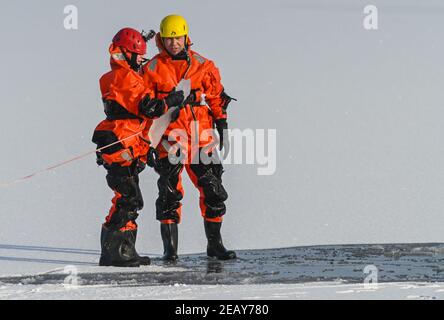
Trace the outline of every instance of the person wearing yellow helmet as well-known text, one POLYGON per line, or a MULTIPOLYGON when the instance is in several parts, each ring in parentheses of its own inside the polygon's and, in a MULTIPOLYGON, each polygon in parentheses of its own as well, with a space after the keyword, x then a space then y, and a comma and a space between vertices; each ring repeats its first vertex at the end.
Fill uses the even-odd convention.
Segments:
POLYGON ((179 54, 185 55, 187 51, 189 46, 188 40, 188 24, 186 20, 181 16, 177 15, 169 15, 163 19, 160 25, 160 36, 162 40, 163 44, 165 48, 170 54, 176 58, 180 58, 178 56, 179 54))
MULTIPOLYGON (((213 136, 209 137, 204 132, 212 131, 215 126, 219 134, 219 149, 228 152, 227 123, 227 106, 234 99, 225 94, 219 71, 214 62, 191 50, 188 22, 181 15, 169 15, 163 19, 160 25, 160 31, 156 36, 156 42, 160 52, 143 67, 143 77, 147 87, 156 92, 156 98, 161 100, 168 95, 179 102, 180 108, 175 109, 172 115, 172 120, 164 134, 164 139, 156 148, 159 155, 154 169, 159 175, 158 185, 159 195, 156 201, 156 217, 161 223, 161 234, 164 246, 164 260, 173 261, 177 260, 178 232, 177 226, 181 220, 182 200, 184 193, 181 181, 181 174, 184 168, 200 194, 200 207, 208 242, 207 255, 221 260, 236 259, 236 252, 227 250, 223 245, 220 230, 226 210, 225 201, 228 195, 222 183, 223 168, 220 160, 208 163, 195 156, 213 143, 213 136), (186 146, 182 146, 187 159, 186 163, 170 161, 167 136, 177 130, 188 133, 188 141, 186 146), (183 91, 174 89, 185 79, 191 83, 191 93, 186 98, 183 91), (195 136, 199 137, 197 144, 199 153, 192 153, 196 148, 190 144, 195 142, 195 136), (193 130, 196 135, 191 137, 193 130)), ((160 117, 165 111, 165 105, 159 104, 158 108, 152 112, 153 117, 160 117)), ((212 157, 218 158, 213 146, 205 152, 212 157)))

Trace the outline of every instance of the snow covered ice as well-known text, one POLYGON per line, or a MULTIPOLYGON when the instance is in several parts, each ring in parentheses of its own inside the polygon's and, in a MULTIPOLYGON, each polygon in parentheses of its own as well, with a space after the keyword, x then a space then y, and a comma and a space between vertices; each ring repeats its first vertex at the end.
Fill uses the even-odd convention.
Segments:
MULTIPOLYGON (((184 255, 175 265, 165 264, 158 257, 154 259, 153 265, 135 269, 96 267, 99 252, 78 252, 77 261, 70 261, 47 259, 47 271, 22 275, 4 275, 0 277, 0 298, 5 299, 143 299, 377 299, 385 298, 398 299, 440 299, 444 297, 444 284, 439 282, 442 278, 444 255, 444 244, 394 244, 390 245, 356 245, 303 247, 261 250, 249 250, 239 251, 239 260, 224 262, 208 259, 204 254, 184 255), (378 283, 364 283, 366 278, 365 269, 369 265, 374 265, 378 271, 378 283), (64 267, 56 267, 70 262, 76 273, 67 273, 64 267), (69 275, 74 276, 75 282, 66 280, 69 275)), ((55 257, 65 254, 68 249, 46 248, 46 254, 55 257)), ((28 247, 21 250, 45 252, 45 248, 28 247)), ((29 264, 40 264, 41 260, 28 259, 29 264)), ((15 260, 20 261, 20 258, 10 258, 11 262, 15 260)))

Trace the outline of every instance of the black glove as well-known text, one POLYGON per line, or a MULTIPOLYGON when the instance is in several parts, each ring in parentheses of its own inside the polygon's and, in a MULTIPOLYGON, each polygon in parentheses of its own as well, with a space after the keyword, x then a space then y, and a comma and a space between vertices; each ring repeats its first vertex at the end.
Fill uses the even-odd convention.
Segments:
POLYGON ((231 102, 232 100, 237 101, 237 99, 231 97, 225 93, 225 90, 223 90, 220 96, 222 103, 221 108, 222 106, 223 113, 226 113, 228 106, 231 102))
POLYGON ((196 99, 197 99, 196 91, 197 91, 196 89, 192 89, 189 95, 184 101, 183 105, 191 104, 192 103, 196 104, 197 103, 196 99))
POLYGON ((154 168, 155 167, 157 163, 158 157, 159 156, 157 150, 151 147, 150 147, 148 152, 147 155, 147 165, 152 168, 154 168))
POLYGON ((96 162, 98 166, 100 166, 104 165, 105 162, 102 156, 102 153, 100 152, 96 152, 96 162))
POLYGON ((180 112, 183 107, 177 107, 171 114, 171 122, 176 122, 180 115, 180 112))
POLYGON ((169 107, 167 108, 175 107, 179 107, 183 104, 185 97, 184 98, 184 93, 181 89, 180 91, 173 91, 164 99, 166 104, 169 107))
MULTIPOLYGON (((192 90, 189 95, 182 103, 177 109, 175 109, 171 115, 171 122, 174 122, 179 118, 180 114, 180 110, 184 108, 186 105, 191 103, 196 102, 196 95, 195 90, 192 90)), ((182 92, 181 90, 180 92, 182 92)))
POLYGON ((139 106, 139 112, 143 115, 151 119, 160 117, 164 112, 165 110, 165 106, 162 100, 156 99, 150 99, 150 95, 147 95, 140 101, 139 106))
POLYGON ((165 99, 165 103, 168 107, 169 108, 176 107, 172 114, 171 115, 171 122, 175 122, 178 118, 180 114, 180 110, 183 108, 184 98, 184 93, 181 89, 181 91, 172 91, 165 99))
POLYGON ((146 165, 146 163, 142 161, 139 158, 137 161, 136 167, 135 169, 136 173, 141 173, 144 169, 145 171, 146 165))
POLYGON ((215 120, 216 130, 218 131, 220 143, 219 144, 219 149, 221 152, 223 148, 224 150, 224 154, 223 158, 224 160, 227 156, 229 152, 230 148, 230 143, 228 133, 228 125, 226 119, 218 119, 220 120, 215 120))

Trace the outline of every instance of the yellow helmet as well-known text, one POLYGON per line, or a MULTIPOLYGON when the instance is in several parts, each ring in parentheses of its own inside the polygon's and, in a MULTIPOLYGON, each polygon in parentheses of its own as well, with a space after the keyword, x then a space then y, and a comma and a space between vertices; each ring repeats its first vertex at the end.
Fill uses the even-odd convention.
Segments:
POLYGON ((162 38, 170 38, 183 36, 187 36, 188 34, 188 25, 186 21, 182 16, 178 15, 170 15, 165 17, 162 21, 160 25, 160 34, 162 38))

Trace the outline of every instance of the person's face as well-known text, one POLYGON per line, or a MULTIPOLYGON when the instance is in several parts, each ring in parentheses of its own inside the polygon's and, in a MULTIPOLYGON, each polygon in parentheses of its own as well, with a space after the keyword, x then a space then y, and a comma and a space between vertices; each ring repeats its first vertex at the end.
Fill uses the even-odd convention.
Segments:
POLYGON ((185 45, 185 36, 180 36, 182 37, 167 38, 163 38, 163 42, 166 49, 173 56, 178 54, 184 49, 185 45))
POLYGON ((136 61, 138 65, 141 65, 143 63, 144 57, 143 55, 137 55, 137 57, 136 61))

